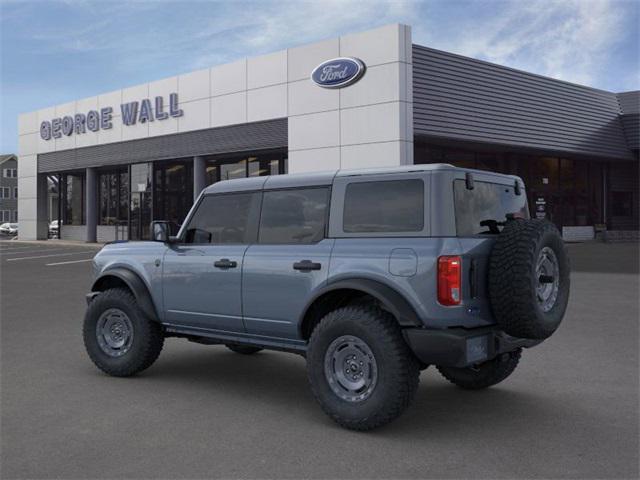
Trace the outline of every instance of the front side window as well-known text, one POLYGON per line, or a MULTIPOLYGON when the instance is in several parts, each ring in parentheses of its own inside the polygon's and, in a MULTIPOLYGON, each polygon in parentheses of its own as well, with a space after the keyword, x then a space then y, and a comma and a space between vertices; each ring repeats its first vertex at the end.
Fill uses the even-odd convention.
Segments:
POLYGON ((255 228, 251 227, 255 225, 259 206, 259 193, 233 193, 233 194, 211 195, 204 197, 190 220, 186 230, 185 243, 196 244, 243 244, 250 243, 253 239, 255 228))
POLYGON ((329 188, 306 188, 264 192, 259 233, 259 243, 268 244, 308 244, 318 242, 324 237, 329 197, 329 188))
POLYGON ((424 227, 424 182, 419 179, 358 182, 349 184, 346 189, 344 202, 343 229, 345 233, 358 233, 381 232, 388 233, 421 232, 424 227))
POLYGON ((475 181, 473 189, 468 189, 464 180, 454 180, 454 195, 457 236, 470 236, 489 232, 489 227, 479 225, 486 220, 494 220, 498 222, 505 222, 507 214, 512 214, 517 217, 529 218, 526 196, 523 191, 520 195, 515 195, 514 186, 475 181))

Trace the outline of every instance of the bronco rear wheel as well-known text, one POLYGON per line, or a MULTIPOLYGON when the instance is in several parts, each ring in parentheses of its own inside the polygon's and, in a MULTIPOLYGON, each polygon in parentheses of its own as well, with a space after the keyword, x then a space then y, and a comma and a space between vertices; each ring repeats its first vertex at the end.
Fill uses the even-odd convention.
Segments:
POLYGON ((147 318, 137 305, 135 298, 128 290, 120 288, 106 290, 96 297, 89 305, 84 319, 83 336, 86 350, 94 364, 106 373, 113 376, 131 376, 151 366, 159 355, 164 343, 164 336, 160 325, 147 318))
POLYGON ((565 313, 569 297, 569 260, 560 234, 553 224, 545 220, 512 219, 508 221, 497 238, 491 254, 489 266, 489 295, 493 312, 497 322, 506 333, 515 337, 534 339, 544 339, 550 336, 558 327, 565 313))
POLYGON ((390 422, 401 414, 410 404, 418 387, 419 377, 419 364, 407 346, 395 321, 390 314, 376 307, 361 304, 337 309, 324 317, 312 333, 307 354, 307 370, 312 392, 324 411, 341 426, 356 430, 368 430, 390 422))

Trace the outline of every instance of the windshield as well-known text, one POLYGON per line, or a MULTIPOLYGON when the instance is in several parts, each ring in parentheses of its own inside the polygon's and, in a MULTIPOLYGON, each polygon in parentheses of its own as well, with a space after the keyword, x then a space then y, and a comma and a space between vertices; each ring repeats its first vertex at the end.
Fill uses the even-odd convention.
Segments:
POLYGON ((466 188, 465 180, 454 180, 454 194, 457 236, 471 236, 486 233, 493 233, 487 224, 481 225, 484 221, 505 222, 507 214, 512 214, 517 217, 529 218, 526 196, 523 191, 520 195, 516 195, 514 186, 476 181, 472 190, 466 188))

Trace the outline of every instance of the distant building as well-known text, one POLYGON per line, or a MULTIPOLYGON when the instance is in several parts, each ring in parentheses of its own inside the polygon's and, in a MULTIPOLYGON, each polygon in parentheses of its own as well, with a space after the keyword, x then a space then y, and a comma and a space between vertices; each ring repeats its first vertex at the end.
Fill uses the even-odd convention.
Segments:
POLYGON ((17 166, 17 156, 14 154, 8 154, 4 155, 0 155, 0 167, 1 171, 0 180, 0 223, 13 222, 18 222, 18 188, 17 183, 18 179, 17 166))

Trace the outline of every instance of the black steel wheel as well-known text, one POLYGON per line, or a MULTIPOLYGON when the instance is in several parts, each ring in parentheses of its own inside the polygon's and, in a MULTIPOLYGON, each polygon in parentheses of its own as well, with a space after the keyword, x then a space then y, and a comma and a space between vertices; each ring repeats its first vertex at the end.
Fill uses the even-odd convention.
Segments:
POLYGON ((83 335, 86 350, 93 363, 100 369, 111 376, 130 376, 142 371, 152 365, 159 355, 164 343, 164 337, 162 327, 157 323, 147 318, 137 305, 135 298, 130 291, 120 288, 106 290, 92 300, 87 309, 84 320, 83 335))
POLYGON ((327 314, 312 332, 307 353, 307 370, 312 392, 324 411, 342 427, 357 430, 369 430, 390 422, 403 413, 410 404, 418 387, 419 377, 419 363, 407 346, 396 322, 392 315, 374 306, 359 304, 338 309, 327 314))

